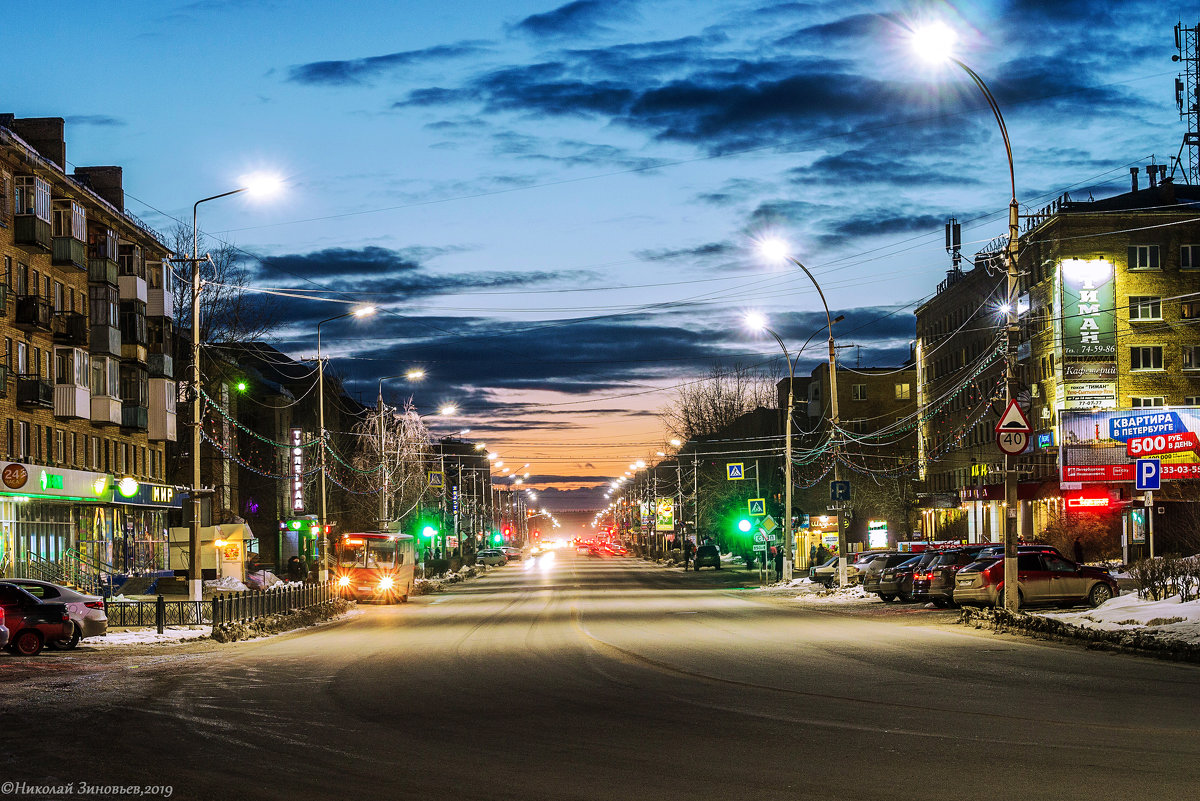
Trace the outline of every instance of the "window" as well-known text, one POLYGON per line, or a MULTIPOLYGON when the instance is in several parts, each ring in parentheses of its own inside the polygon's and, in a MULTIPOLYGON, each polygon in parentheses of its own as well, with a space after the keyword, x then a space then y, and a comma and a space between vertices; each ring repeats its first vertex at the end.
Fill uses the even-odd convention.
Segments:
POLYGON ((1180 270, 1200 270, 1200 245, 1192 245, 1182 245, 1180 249, 1180 270))
POLYGON ((58 237, 69 237, 84 242, 87 238, 86 213, 83 206, 74 200, 54 200, 53 205, 53 236, 58 237))
POLYGON ((11 200, 13 196, 12 179, 8 173, 0 172, 0 226, 8 226, 12 212, 11 204, 11 200))
POLYGON ((65 286, 60 282, 54 281, 53 309, 57 313, 65 310, 65 286))
POLYGON ((1130 348, 1130 370, 1163 370, 1163 346, 1135 346, 1130 348))
POLYGON ((911 399, 911 386, 909 383, 895 384, 895 399, 897 400, 906 401, 911 399))
POLYGON ((1200 345, 1186 345, 1182 347, 1182 368, 1186 370, 1200 370, 1200 345))
POLYGON ((1200 301, 1186 301, 1181 303, 1180 310, 1180 315, 1182 319, 1195 319, 1200 316, 1200 301))
POLYGON ((1165 406, 1165 396, 1142 396, 1140 397, 1131 397, 1131 408, 1142 408, 1161 407, 1165 406))
POLYGON ((40 177, 29 175, 16 176, 16 183, 14 192, 15 208, 15 213, 19 215, 31 215, 48 223, 51 222, 51 195, 49 183, 40 177))
POLYGON ((852 400, 859 401, 864 401, 867 399, 866 386, 865 384, 852 384, 852 400))
POLYGON ((28 457, 29 451, 29 423, 21 420, 18 424, 17 438, 14 456, 19 459, 24 459, 28 457))
POLYGON ((59 428, 54 431, 55 437, 54 443, 55 447, 55 459, 56 463, 61 464, 66 461, 65 444, 65 432, 59 428))
POLYGON ((1184 406, 1200 406, 1200 396, 1186 396, 1184 400, 1184 406))
POLYGON ((1158 245, 1128 246, 1128 268, 1132 270, 1160 270, 1159 249, 1158 245))
POLYGON ((1156 296, 1130 296, 1128 300, 1129 304, 1129 320, 1134 321, 1161 320, 1161 298, 1156 296))

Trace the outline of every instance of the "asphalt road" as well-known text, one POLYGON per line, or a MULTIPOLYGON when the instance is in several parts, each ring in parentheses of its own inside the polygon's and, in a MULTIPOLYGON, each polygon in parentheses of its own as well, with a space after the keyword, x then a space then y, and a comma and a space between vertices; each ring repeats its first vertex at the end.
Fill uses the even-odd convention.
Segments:
POLYGON ((83 648, 66 658, 51 654, 21 674, 8 669, 16 658, 0 656, 0 777, 5 781, 174 786, 173 799, 801 799, 1123 799, 1191 795, 1200 777, 1200 668, 985 633, 951 624, 952 615, 901 608, 854 610, 809 606, 737 587, 746 573, 668 570, 632 559, 592 559, 565 553, 552 560, 513 565, 406 606, 376 607, 313 631, 228 646, 213 644, 117 652, 83 648))

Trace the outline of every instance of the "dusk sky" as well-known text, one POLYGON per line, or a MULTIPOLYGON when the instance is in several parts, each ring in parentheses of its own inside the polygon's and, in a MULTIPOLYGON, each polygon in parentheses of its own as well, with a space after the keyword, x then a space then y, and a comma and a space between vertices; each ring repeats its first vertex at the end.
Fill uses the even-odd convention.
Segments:
MULTIPOLYGON (((1041 208, 1066 191, 1077 201, 1127 190, 1130 166, 1171 162, 1185 130, 1174 105, 1173 27, 1185 7, 1160 1, 954 3, 595 0, 319 3, 230 0, 155 2, 59 2, 0 32, 10 74, 0 112, 67 119, 67 156, 72 165, 123 165, 127 209, 161 232, 190 217, 195 200, 236 188, 247 173, 270 170, 287 178, 282 195, 261 204, 236 197, 201 205, 200 229, 242 250, 259 286, 302 291, 312 300, 289 299, 276 346, 299 358, 316 354, 314 323, 367 301, 381 308, 367 324, 348 319, 321 327, 325 351, 365 402, 374 401, 377 377, 423 366, 430 377, 413 392, 421 412, 451 400, 464 412, 447 431, 467 426, 510 464, 531 463, 535 486, 567 490, 591 485, 660 449, 665 435, 657 415, 677 384, 734 362, 786 372, 774 342, 743 330, 745 311, 762 310, 791 346, 801 344, 825 319, 812 285, 801 273, 762 261, 755 240, 783 236, 819 280, 834 314, 839 343, 860 346, 862 365, 897 365, 908 357, 915 307, 931 294, 949 266, 942 234, 947 216, 962 220, 965 257, 1005 230, 1009 173, 997 127, 981 96, 961 71, 930 68, 913 57, 905 29, 938 17, 960 33, 959 56, 987 80, 1007 119, 1023 213, 1041 208)), ((542 493, 547 507, 592 506, 598 492, 542 493)), ((825 355, 820 335, 800 363, 805 372, 825 355)))

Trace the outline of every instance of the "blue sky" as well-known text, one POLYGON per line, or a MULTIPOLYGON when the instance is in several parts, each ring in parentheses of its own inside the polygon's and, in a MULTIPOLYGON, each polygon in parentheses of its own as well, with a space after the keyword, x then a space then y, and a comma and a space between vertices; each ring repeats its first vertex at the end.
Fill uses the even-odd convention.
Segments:
MULTIPOLYGON (((937 16, 960 32, 960 56, 988 81, 1006 116, 1017 166, 1018 197, 1029 211, 1068 191, 1076 199, 1124 191, 1130 166, 1173 158, 1184 130, 1174 106, 1173 28, 1183 8, 1160 2, 973 2, 951 3, 591 0, 572 2, 214 2, 58 3, 51 23, 0 32, 11 66, 3 112, 67 118, 68 158, 75 165, 122 164, 129 210, 163 231, 189 216, 193 201, 237 186, 245 173, 267 169, 287 176, 287 192, 268 204, 229 198, 202 206, 201 228, 264 260, 248 261, 260 285, 304 289, 331 300, 374 302, 384 311, 367 326, 321 329, 337 366, 371 398, 376 378, 420 363, 431 377, 415 394, 423 410, 456 399, 474 433, 544 478, 619 474, 626 463, 658 450, 663 433, 654 412, 669 399, 671 385, 706 372, 713 362, 757 364, 774 356, 774 347, 739 327, 745 310, 758 309, 795 345, 819 325, 819 301, 804 277, 760 260, 754 238, 781 234, 816 275, 832 307, 847 314, 838 339, 862 346, 863 364, 895 364, 907 356, 914 304, 931 293, 947 268, 942 226, 949 215, 962 220, 966 255, 1004 231, 1008 170, 994 120, 963 73, 932 71, 910 56, 904 28, 937 16)), ((312 323, 343 308, 317 300, 289 302, 279 346, 299 357, 315 352, 312 323)), ((575 493, 558 497, 559 507, 581 502, 575 493)))

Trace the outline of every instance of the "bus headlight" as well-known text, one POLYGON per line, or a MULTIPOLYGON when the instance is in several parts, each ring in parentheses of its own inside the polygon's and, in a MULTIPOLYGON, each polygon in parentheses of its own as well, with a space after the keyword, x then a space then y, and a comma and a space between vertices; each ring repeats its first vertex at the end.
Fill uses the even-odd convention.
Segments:
POLYGON ((338 585, 342 587, 347 587, 350 583, 350 578, 348 575, 344 575, 338 578, 338 585))
POLYGON ((392 587, 394 582, 393 577, 387 576, 380 579, 379 586, 381 590, 390 590, 392 587))

